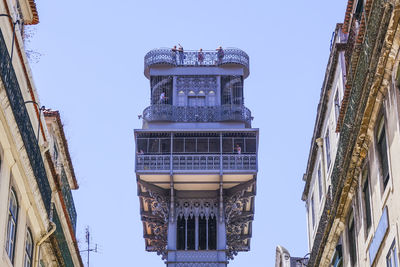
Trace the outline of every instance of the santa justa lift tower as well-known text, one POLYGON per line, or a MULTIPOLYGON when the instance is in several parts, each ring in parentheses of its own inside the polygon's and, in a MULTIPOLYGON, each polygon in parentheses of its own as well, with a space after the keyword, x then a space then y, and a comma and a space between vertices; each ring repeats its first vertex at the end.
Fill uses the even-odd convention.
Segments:
POLYGON ((244 106, 244 81, 249 75, 249 56, 243 51, 232 47, 213 51, 177 51, 169 49, 154 49, 145 55, 144 74, 150 81, 150 105, 142 112, 143 127, 134 131, 136 146, 136 174, 143 232, 146 250, 156 252, 161 255, 168 267, 224 267, 240 251, 249 251, 252 232, 252 223, 254 216, 254 200, 256 192, 256 178, 258 167, 258 129, 251 128, 252 117, 250 110, 244 106))

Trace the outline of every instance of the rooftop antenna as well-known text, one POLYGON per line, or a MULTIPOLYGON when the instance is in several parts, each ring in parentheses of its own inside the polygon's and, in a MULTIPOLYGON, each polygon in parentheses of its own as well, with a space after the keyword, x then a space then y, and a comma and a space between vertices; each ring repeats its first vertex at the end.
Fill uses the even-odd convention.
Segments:
POLYGON ((89 226, 86 227, 86 231, 85 238, 86 236, 87 249, 80 251, 83 252, 87 252, 87 267, 89 267, 90 261, 90 252, 98 253, 98 246, 96 243, 95 246, 96 247, 92 248, 90 246, 90 233, 89 226))

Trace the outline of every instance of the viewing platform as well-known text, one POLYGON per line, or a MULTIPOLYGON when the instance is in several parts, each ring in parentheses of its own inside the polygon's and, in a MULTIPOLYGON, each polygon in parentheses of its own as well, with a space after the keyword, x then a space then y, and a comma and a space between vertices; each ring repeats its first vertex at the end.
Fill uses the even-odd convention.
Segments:
POLYGON ((150 67, 161 65, 169 65, 172 67, 214 67, 234 65, 241 65, 244 70, 244 78, 249 77, 249 56, 243 51, 237 48, 227 48, 223 49, 224 53, 223 57, 219 60, 216 50, 203 50, 203 60, 200 62, 198 58, 200 51, 188 50, 184 50, 182 58, 179 51, 175 52, 170 48, 160 48, 158 49, 153 49, 145 55, 144 62, 144 74, 148 79, 150 76, 150 67))

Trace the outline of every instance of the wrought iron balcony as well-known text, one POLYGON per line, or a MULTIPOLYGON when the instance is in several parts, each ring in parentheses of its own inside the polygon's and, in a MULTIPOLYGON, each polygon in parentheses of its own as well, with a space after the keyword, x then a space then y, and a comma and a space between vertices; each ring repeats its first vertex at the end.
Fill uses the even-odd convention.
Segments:
POLYGON ((31 165, 34 176, 35 176, 44 205, 48 214, 50 214, 51 198, 52 193, 43 161, 40 149, 36 137, 27 109, 26 109, 24 100, 18 80, 9 55, 2 31, 0 30, 0 76, 6 92, 8 100, 20 133, 31 165))
POLYGON ((251 127, 251 111, 247 108, 241 105, 204 106, 179 106, 160 104, 147 107, 143 112, 143 119, 148 122, 157 121, 184 122, 212 122, 235 121, 245 122, 247 127, 251 127))
POLYGON ((76 232, 76 228, 77 214, 70 186, 69 185, 67 178, 66 173, 63 167, 62 166, 61 173, 61 190, 64 200, 72 226, 74 230, 76 232))
POLYGON ((156 65, 160 65, 185 66, 193 67, 194 66, 198 67, 201 66, 218 66, 232 64, 238 64, 244 66, 244 78, 248 77, 249 73, 249 58, 247 54, 243 51, 239 49, 235 48, 229 48, 223 49, 224 53, 223 59, 218 59, 217 52, 218 51, 214 50, 202 51, 203 55, 203 60, 199 62, 199 51, 187 50, 183 51, 183 56, 181 56, 179 52, 174 52, 169 48, 162 48, 158 49, 154 49, 147 53, 144 59, 145 76, 149 78, 149 67, 156 65))
POLYGON ((136 155, 136 172, 169 172, 171 168, 175 171, 181 172, 192 171, 197 171, 218 172, 222 168, 226 172, 239 172, 248 171, 253 172, 257 171, 257 154, 182 154, 178 155, 174 154, 172 156, 168 154, 169 155, 136 155), (172 159, 172 166, 171 163, 171 157, 172 159))

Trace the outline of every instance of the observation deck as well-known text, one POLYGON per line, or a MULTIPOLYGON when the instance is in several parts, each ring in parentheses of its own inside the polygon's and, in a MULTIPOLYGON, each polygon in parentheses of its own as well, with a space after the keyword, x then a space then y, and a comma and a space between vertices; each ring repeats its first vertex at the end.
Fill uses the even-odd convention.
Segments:
POLYGON ((143 119, 148 122, 155 122, 159 121, 168 122, 222 122, 235 121, 244 122, 247 127, 251 127, 251 111, 243 105, 231 105, 209 106, 177 106, 165 104, 160 104, 147 107, 143 112, 143 119))
POLYGON ((168 65, 172 67, 217 67, 224 66, 228 67, 234 65, 241 65, 244 70, 244 78, 249 77, 249 56, 243 51, 237 48, 224 48, 224 55, 222 59, 218 61, 217 50, 202 50, 204 57, 203 62, 199 62, 198 57, 199 51, 189 50, 185 50, 183 53, 183 59, 179 61, 179 52, 173 52, 171 48, 160 48, 158 49, 153 49, 145 55, 144 62, 144 73, 147 78, 150 78, 150 68, 156 66, 168 65))

